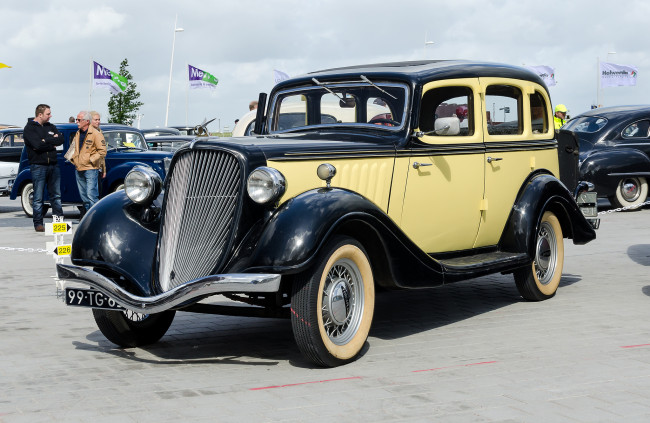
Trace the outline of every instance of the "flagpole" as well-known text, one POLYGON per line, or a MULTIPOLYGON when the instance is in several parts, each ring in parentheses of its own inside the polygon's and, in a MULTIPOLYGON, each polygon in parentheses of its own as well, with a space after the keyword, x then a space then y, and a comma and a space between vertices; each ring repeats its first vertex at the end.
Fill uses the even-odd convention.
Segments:
POLYGON ((597 70, 596 74, 597 78, 597 98, 596 107, 599 108, 600 106, 600 63, 599 56, 597 56, 597 70))
POLYGON ((89 110, 92 109, 92 105, 91 107, 92 101, 92 87, 94 70, 93 67, 93 59, 91 56, 90 67, 90 76, 89 95, 89 110))
MULTIPOLYGON (((186 87, 186 112, 185 125, 187 128, 188 124, 188 115, 189 95, 189 75, 186 87)), ((186 69, 189 69, 189 65, 190 64, 186 63, 186 69)))

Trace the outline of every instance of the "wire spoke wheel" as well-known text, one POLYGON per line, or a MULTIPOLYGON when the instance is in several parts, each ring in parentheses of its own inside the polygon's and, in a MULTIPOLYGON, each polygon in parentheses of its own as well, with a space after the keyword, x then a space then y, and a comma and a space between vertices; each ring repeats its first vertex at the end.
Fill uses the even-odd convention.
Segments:
POLYGON ((332 367, 347 363, 357 358, 366 342, 370 328, 374 309, 374 299, 375 295, 373 275, 369 259, 361 244, 349 237, 338 236, 332 239, 322 250, 314 267, 294 278, 292 288, 291 309, 292 313, 291 317, 294 336, 301 351, 309 360, 321 366, 332 367))
POLYGON ((355 333, 359 326, 362 314, 363 284, 358 270, 354 264, 345 258, 335 264, 328 273, 323 291, 322 304, 322 315, 323 327, 328 337, 335 345, 345 345, 355 333))
POLYGON ((535 238, 535 255, 530 266, 515 270, 514 275, 516 285, 521 296, 525 299, 531 301, 539 301, 547 299, 555 295, 561 279, 564 259, 563 237, 560 223, 554 213, 547 211, 542 216, 535 238))

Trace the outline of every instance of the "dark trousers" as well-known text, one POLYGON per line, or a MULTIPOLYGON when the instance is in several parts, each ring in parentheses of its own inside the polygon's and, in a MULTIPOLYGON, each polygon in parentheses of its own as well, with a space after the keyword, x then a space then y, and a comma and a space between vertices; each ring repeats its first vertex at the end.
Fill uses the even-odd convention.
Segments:
POLYGON ((43 224, 43 203, 46 186, 50 204, 52 207, 52 214, 62 216, 63 214, 61 199, 60 182, 60 170, 58 164, 44 165, 32 164, 30 167, 32 178, 34 191, 33 196, 33 222, 35 227, 43 224))

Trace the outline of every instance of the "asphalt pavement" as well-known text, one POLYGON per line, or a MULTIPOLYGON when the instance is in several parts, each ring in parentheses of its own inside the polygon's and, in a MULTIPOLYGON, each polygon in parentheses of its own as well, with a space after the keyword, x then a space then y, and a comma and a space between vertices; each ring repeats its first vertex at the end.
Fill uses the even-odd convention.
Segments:
MULTIPOLYGON (((650 209, 603 215, 596 242, 577 247, 565 239, 565 271, 556 297, 538 304, 521 300, 511 275, 493 275, 429 290, 378 293, 374 322, 363 354, 355 363, 332 369, 317 368, 303 358, 295 345, 289 320, 179 313, 167 334, 156 344, 145 348, 119 349, 104 338, 97 328, 89 310, 65 306, 56 296, 54 259, 43 251, 50 237, 34 232, 31 220, 23 215, 19 202, 0 197, 0 422, 318 422, 650 422, 650 209)), ((75 208, 66 207, 66 219, 74 222, 79 214, 75 208)))

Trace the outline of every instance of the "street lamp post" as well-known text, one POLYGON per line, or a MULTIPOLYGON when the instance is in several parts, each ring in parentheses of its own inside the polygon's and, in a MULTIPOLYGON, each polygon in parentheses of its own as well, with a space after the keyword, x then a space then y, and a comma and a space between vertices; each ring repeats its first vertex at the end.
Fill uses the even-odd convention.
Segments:
POLYGON ((426 60, 426 48, 428 45, 432 45, 435 44, 434 41, 429 41, 427 40, 428 36, 428 32, 426 31, 425 30, 424 48, 424 57, 426 60))
POLYGON ((168 91, 166 110, 165 123, 165 127, 167 127, 168 123, 169 106, 170 100, 171 85, 172 79, 173 63, 175 43, 176 32, 183 32, 184 30, 183 28, 179 28, 175 25, 177 25, 177 15, 176 15, 174 27, 173 41, 172 46, 171 58, 170 71, 168 91))

